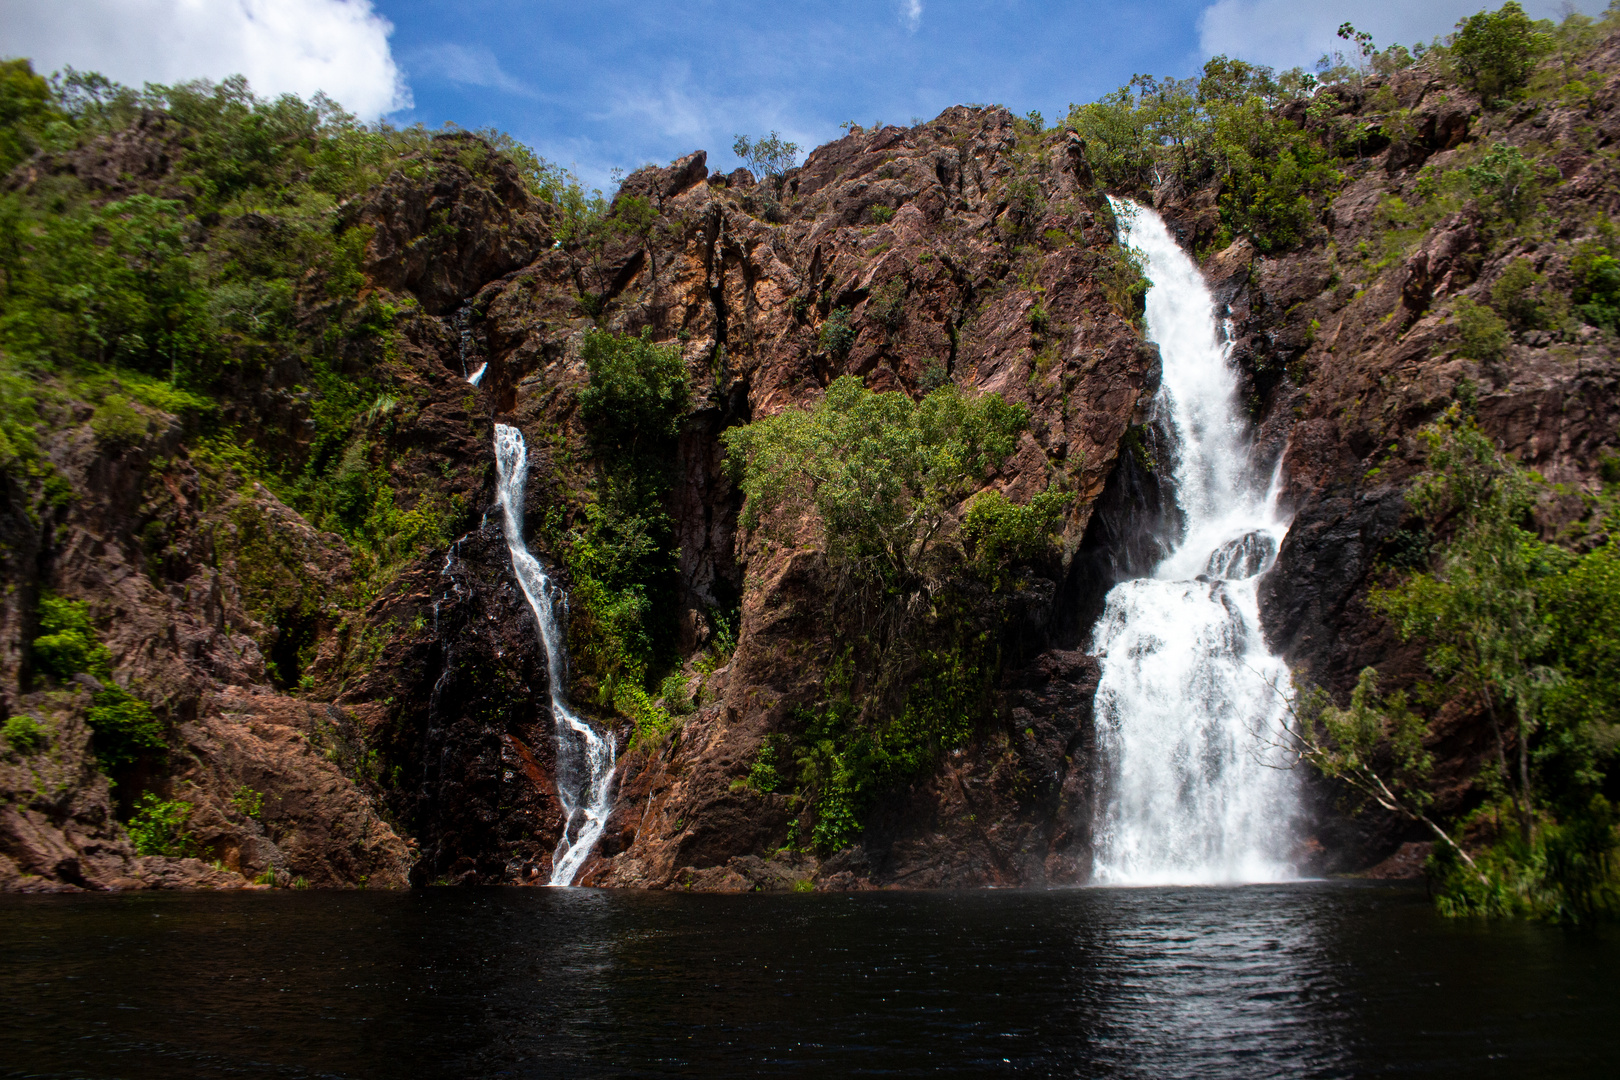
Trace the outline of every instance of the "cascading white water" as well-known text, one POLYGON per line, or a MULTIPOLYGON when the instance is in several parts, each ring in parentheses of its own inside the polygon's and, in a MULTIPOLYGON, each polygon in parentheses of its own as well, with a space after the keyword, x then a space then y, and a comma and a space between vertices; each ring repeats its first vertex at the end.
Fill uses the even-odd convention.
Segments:
POLYGON ((497 466, 497 491, 504 518, 504 530, 516 577, 536 619, 547 660, 550 702, 557 734, 556 784, 566 823, 554 855, 550 886, 570 886, 599 838, 611 809, 615 748, 611 735, 600 733, 570 709, 566 697, 567 655, 560 611, 566 611, 566 598, 528 550, 523 537, 523 517, 528 466, 526 448, 522 433, 509 425, 495 424, 494 446, 497 466))
POLYGON ((1143 253, 1151 286, 1146 297, 1147 333, 1161 348, 1164 375, 1154 406, 1156 417, 1169 423, 1175 447, 1172 490, 1184 520, 1184 532, 1150 577, 1120 583, 1110 591, 1092 639, 1103 668, 1095 700, 1102 779, 1092 880, 1109 884, 1203 884, 1275 880, 1294 876, 1289 860, 1296 795, 1293 774, 1271 766, 1268 755, 1287 703, 1274 688, 1288 686, 1287 666, 1268 651, 1259 627, 1257 577, 1272 565, 1289 523, 1278 512, 1275 474, 1270 485, 1253 461, 1249 427, 1238 410, 1237 378, 1217 330, 1213 299, 1197 268, 1153 210, 1112 199, 1124 244, 1143 253))

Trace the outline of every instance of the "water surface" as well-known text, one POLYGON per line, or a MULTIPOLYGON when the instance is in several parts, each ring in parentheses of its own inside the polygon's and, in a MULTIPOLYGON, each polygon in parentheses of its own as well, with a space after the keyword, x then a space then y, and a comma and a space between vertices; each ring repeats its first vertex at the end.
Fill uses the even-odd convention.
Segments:
POLYGON ((805 1075, 1150 1077, 1610 1075, 1620 1055, 1620 934, 1438 919, 1418 888, 1304 883, 1237 888, 711 896, 527 889, 433 890, 408 893, 249 893, 0 898, 0 1075, 98 1077, 525 1077, 805 1075))

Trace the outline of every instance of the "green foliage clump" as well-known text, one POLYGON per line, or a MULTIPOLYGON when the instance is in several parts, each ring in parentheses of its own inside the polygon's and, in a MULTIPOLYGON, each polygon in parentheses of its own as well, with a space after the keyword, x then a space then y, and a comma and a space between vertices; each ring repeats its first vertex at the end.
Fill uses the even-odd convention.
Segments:
POLYGON ((181 363, 200 363, 209 351, 206 306, 185 249, 183 205, 142 194, 99 207, 69 206, 56 213, 22 205, 19 195, 7 194, 9 206, 0 223, 12 236, 0 237, 0 272, 4 272, 6 303, 0 314, 0 345, 24 363, 70 371, 99 366, 130 366, 149 373, 166 372, 181 363))
POLYGON ((967 555, 981 575, 994 578, 1004 566, 1033 562, 1050 549, 1052 537, 1057 528, 1069 500, 1062 493, 1050 490, 1038 494, 1025 505, 1015 504, 998 491, 988 490, 972 498, 962 522, 962 537, 967 555))
POLYGON ((1132 88, 1126 85, 1089 104, 1071 106, 1068 123, 1085 142, 1087 159, 1098 182, 1108 190, 1129 191, 1149 183, 1155 159, 1152 115, 1139 107, 1132 88))
POLYGON ((761 794, 777 793, 783 782, 781 767, 785 765, 784 761, 786 740, 780 735, 773 734, 766 737, 759 747, 754 764, 750 768, 746 783, 748 787, 761 794))
POLYGON ((1116 244, 1106 250, 1104 255, 1105 263, 1099 275, 1106 299, 1115 310, 1134 323, 1139 323, 1145 311, 1145 299, 1150 283, 1146 275, 1146 256, 1140 250, 1116 244))
POLYGON ((587 425, 594 446, 617 457, 641 459, 647 455, 647 447, 664 448, 677 434, 687 406, 687 375, 678 345, 653 343, 648 329, 637 336, 623 336, 590 329, 586 334, 581 353, 589 375, 589 383, 579 394, 581 418, 587 425))
POLYGON ((45 748, 49 740, 44 728, 34 718, 23 715, 16 715, 8 718, 0 729, 0 738, 4 738, 14 752, 26 756, 34 754, 45 748))
POLYGON ((683 716, 691 714, 697 705, 690 692, 690 677, 680 672, 673 672, 664 678, 659 686, 658 696, 664 704, 665 710, 672 716, 683 716))
POLYGON ((1247 235, 1263 251, 1281 250, 1298 244, 1309 235, 1315 211, 1314 200, 1340 181, 1341 175, 1330 165, 1332 154, 1322 139, 1277 114, 1276 105, 1309 93, 1316 80, 1297 69, 1278 76, 1269 68, 1218 55, 1207 62, 1199 80, 1136 76, 1130 84, 1090 104, 1071 106, 1068 123, 1083 140, 1094 177, 1102 189, 1127 192, 1151 186, 1168 173, 1193 183, 1217 180, 1222 223, 1228 234, 1247 235))
POLYGON ((1510 0, 1495 12, 1482 11, 1461 21, 1449 48, 1451 61, 1466 82, 1488 103, 1507 96, 1523 87, 1550 43, 1515 0, 1510 0))
POLYGON ((835 379, 815 409, 792 409, 726 433, 725 442, 746 496, 744 526, 775 525, 778 533, 803 510, 813 510, 819 521, 824 549, 833 565, 864 578, 908 583, 930 572, 937 543, 944 537, 953 509, 981 483, 987 471, 1004 461, 1027 422, 1027 411, 993 394, 973 398, 948 383, 917 402, 898 392, 872 393, 854 375, 835 379))
POLYGON ((571 576, 574 616, 569 623, 573 650, 581 676, 594 685, 598 701, 612 705, 650 734, 669 728, 669 710, 654 705, 646 682, 672 640, 676 570, 672 523, 665 504, 672 481, 675 445, 688 405, 688 380, 679 345, 654 343, 648 332, 632 337, 592 329, 586 335, 582 353, 591 381, 580 394, 580 411, 599 470, 594 501, 585 506, 582 525, 569 538, 565 557, 571 576))
POLYGON ((38 149, 45 128, 61 116, 49 83, 33 71, 31 63, 26 59, 0 60, 0 176, 6 173, 38 149))
MULTIPOLYGON (((859 836, 863 816, 878 793, 932 767, 942 754, 965 743, 989 710, 989 690, 1000 663, 998 609, 990 597, 1005 584, 1011 565, 1043 556, 1065 499, 1052 492, 1018 507, 994 491, 962 504, 1011 453, 1028 413, 994 395, 970 397, 948 382, 917 402, 898 392, 872 393, 854 376, 836 379, 813 409, 792 409, 727 433, 724 441, 746 497, 743 524, 785 544, 800 542, 801 522, 812 519, 834 583, 831 615, 835 640, 859 643, 863 665, 855 669, 853 644, 835 658, 820 702, 799 708, 792 733, 792 783, 813 817, 809 840, 820 851, 836 850, 859 836)), ((774 758, 770 765, 785 786, 787 762, 774 758)))
POLYGON ((1580 244, 1570 262, 1570 271, 1574 281, 1572 297, 1582 318, 1591 325, 1613 328, 1620 327, 1620 264, 1607 244, 1601 240, 1588 240, 1580 244))
POLYGON ((41 633, 32 643, 33 662, 40 671, 64 680, 83 671, 101 679, 110 678, 111 655, 99 639, 89 617, 87 601, 75 601, 45 593, 39 599, 38 614, 41 633))
POLYGON ((1528 527, 1530 511, 1544 485, 1537 476, 1503 457, 1489 439, 1455 409, 1425 432, 1430 464, 1410 491, 1411 504, 1426 520, 1449 529, 1449 539, 1434 549, 1432 567, 1370 594, 1371 605, 1392 620, 1403 639, 1423 641, 1427 665, 1440 682, 1432 691, 1436 708, 1450 701, 1485 720, 1492 734, 1493 761, 1480 781, 1489 801, 1464 827, 1481 827, 1505 805, 1518 828, 1498 836, 1473 867, 1460 849, 1437 860, 1443 909, 1454 913, 1537 914, 1569 919, 1620 913, 1613 808, 1603 795, 1620 741, 1615 709, 1620 706, 1620 631, 1620 550, 1613 542, 1579 555, 1540 540, 1528 527))
POLYGON ((109 772, 134 764, 146 753, 163 751, 166 747, 165 728, 148 703, 132 695, 113 683, 94 694, 85 720, 94 729, 93 748, 102 771, 109 772))
POLYGON ((1532 161, 1525 159, 1519 148, 1505 143, 1497 143, 1477 162, 1461 170, 1472 192, 1486 212, 1508 222, 1521 223, 1537 204, 1541 171, 1532 161))
POLYGON ((1511 325, 1521 329, 1541 328, 1547 320, 1547 310, 1537 295, 1546 282, 1543 276, 1535 272, 1529 260, 1520 258, 1511 263, 1490 289, 1491 306, 1504 315, 1511 325))
POLYGON ((854 343, 857 331, 851 322, 852 311, 848 308, 840 306, 832 310, 822 324, 818 336, 821 347, 834 357, 840 359, 847 355, 854 343))
POLYGON ((1219 202, 1223 224, 1234 232, 1249 236, 1263 253, 1294 247, 1309 235, 1314 215, 1313 198, 1341 180, 1341 174, 1329 165, 1329 157, 1318 142, 1292 122, 1277 118, 1260 98, 1251 98, 1243 104, 1230 106, 1218 112, 1212 131, 1222 182, 1219 202))
POLYGON ((1510 341, 1507 323, 1488 306, 1477 304, 1465 296, 1457 300, 1455 307, 1455 318, 1458 329, 1456 350, 1459 355, 1487 363, 1494 363, 1502 358, 1510 341))
POLYGON ((231 808, 249 818, 258 819, 263 810, 264 794, 249 786, 243 784, 234 793, 231 800, 231 808))
POLYGON ((189 857, 197 854, 197 846, 187 827, 195 806, 187 801, 175 799, 166 800, 151 792, 147 792, 136 802, 134 813, 125 826, 138 853, 144 856, 189 857))
POLYGON ((113 446, 128 446, 139 442, 150 430, 149 420, 132 406, 127 398, 121 395, 110 395, 95 409, 90 421, 91 428, 101 441, 113 446))

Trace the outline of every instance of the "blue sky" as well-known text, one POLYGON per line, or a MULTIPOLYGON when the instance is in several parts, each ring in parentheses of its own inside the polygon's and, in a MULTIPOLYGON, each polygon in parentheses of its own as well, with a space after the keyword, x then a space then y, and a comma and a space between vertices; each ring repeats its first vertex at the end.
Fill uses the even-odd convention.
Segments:
POLYGON ((607 184, 608 173, 706 148, 712 167, 734 168, 733 136, 778 130, 807 149, 838 136, 842 121, 906 123, 959 103, 997 103, 1058 119, 1072 102, 1090 101, 1124 83, 1135 73, 1190 75, 1215 51, 1241 52, 1278 65, 1312 62, 1337 41, 1331 30, 1348 17, 1374 32, 1380 44, 1427 40, 1481 5, 1480 0, 1410 0, 1398 4, 1259 0, 1128 0, 1039 3, 1026 0, 780 0, 774 4, 711 0, 658 4, 605 0, 587 4, 533 0, 465 0, 449 5, 421 0, 378 0, 376 7, 394 23, 393 49, 414 94, 415 106, 400 118, 503 128, 596 184, 607 184), (1210 27, 1204 16, 1212 7, 1225 10, 1227 27, 1210 27))
POLYGON ((999 103, 1056 117, 1073 101, 1091 100, 1140 70, 1184 72, 1197 64, 1199 2, 1035 5, 1001 0, 925 4, 913 30, 905 6, 880 0, 761 4, 706 0, 668 7, 613 1, 587 5, 529 0, 473 0, 459 4, 455 19, 444 19, 442 6, 417 0, 386 0, 378 6, 395 24, 394 49, 416 97, 409 119, 503 127, 553 159, 599 178, 614 166, 628 169, 705 147, 715 165, 732 167, 731 143, 736 133, 760 134, 773 129, 809 148, 838 135, 841 121, 907 123, 962 102, 999 103))
MULTIPOLYGON (((1090 101, 1139 73, 1191 76, 1210 55, 1222 52, 1282 68, 1312 62, 1338 43, 1333 30, 1348 17, 1382 44, 1428 41, 1483 5, 1485 0, 1077 0, 821 0, 648 2, 515 0, 0 0, 0 55, 32 57, 46 73, 69 64, 132 84, 245 73, 260 93, 325 91, 367 119, 502 128, 596 186, 609 187, 611 174, 706 148, 713 168, 733 168, 732 138, 776 130, 807 149, 837 137, 842 121, 908 123, 958 103, 998 103, 1058 120, 1071 102, 1090 101)), ((1563 0, 1525 0, 1533 16, 1553 16, 1563 0)), ((1576 8, 1595 14, 1605 0, 1576 0, 1576 8)))

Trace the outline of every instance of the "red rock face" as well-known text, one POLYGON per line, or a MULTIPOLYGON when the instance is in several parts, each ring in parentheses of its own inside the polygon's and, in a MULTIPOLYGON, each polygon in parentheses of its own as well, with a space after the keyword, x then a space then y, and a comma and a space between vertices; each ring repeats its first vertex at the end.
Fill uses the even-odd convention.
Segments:
MULTIPOLYGON (((618 734, 617 801, 582 884, 703 890, 1018 885, 1083 881, 1089 869, 1095 662, 1083 651, 1103 594, 1118 577, 1151 568, 1150 532, 1174 525, 1148 454, 1129 450, 1158 381, 1158 354, 1111 299, 1113 225, 1077 139, 1030 136, 1005 110, 956 108, 919 127, 852 132, 780 179, 709 175, 702 152, 627 177, 619 198, 644 198, 657 214, 651 230, 589 250, 556 243, 554 210, 529 197, 515 172, 463 136, 436 142, 423 181, 397 174, 343 212, 372 230, 365 267, 371 291, 418 305, 399 317, 397 349, 376 367, 408 400, 386 433, 400 498, 461 498, 465 534, 360 593, 351 553, 260 487, 222 480, 190 455, 181 425, 155 415, 151 436, 122 450, 99 444, 82 411, 56 418, 48 451, 75 491, 48 521, 33 521, 11 477, 0 510, 8 589, 0 601, 0 688, 5 709, 51 717, 50 754, 0 761, 0 888, 216 887, 266 876, 324 885, 546 881, 561 826, 544 661, 492 507, 492 422, 518 425, 529 443, 528 544, 551 567, 597 477, 576 405, 586 377, 579 344, 592 325, 679 343, 693 390, 669 503, 679 546, 678 644, 700 707, 660 744, 626 746, 632 733, 593 699, 575 703, 618 734), (886 793, 870 811, 860 845, 824 859, 783 848, 799 806, 742 784, 766 739, 820 693, 833 655, 824 564, 812 545, 768 545, 738 529, 741 498, 722 463, 725 428, 813 402, 841 374, 916 396, 945 379, 1028 406, 1032 423, 990 484, 1020 502, 1055 482, 1076 493, 1055 555, 978 613, 1002 635, 992 718, 933 772, 886 793), (114 819, 114 796, 87 756, 86 692, 42 694, 24 668, 40 584, 91 603, 123 683, 160 702, 175 732, 162 787, 195 803, 194 831, 219 864, 137 858, 114 819), (740 605, 739 645, 722 668, 696 668, 714 633, 709 611, 740 605), (280 663, 294 631, 319 646, 303 687, 281 686, 280 663), (837 355, 820 344, 820 328, 838 308, 849 310, 854 342, 837 355), (318 598, 273 624, 252 614, 287 596, 318 598), (250 819, 231 800, 244 785, 266 797, 250 819), (476 390, 464 375, 488 364, 476 390)), ((1523 460, 1576 491, 1593 489, 1599 450, 1615 445, 1620 369, 1601 334, 1561 342, 1523 331, 1495 366, 1458 358, 1450 307, 1460 295, 1482 300, 1511 260, 1524 258, 1567 294, 1567 250, 1596 209, 1620 210, 1613 174, 1599 148, 1620 134, 1620 79, 1583 110, 1559 106, 1488 113, 1455 88, 1410 71, 1389 83, 1413 134, 1351 163, 1313 241, 1267 258, 1243 240, 1205 258, 1205 271, 1229 310, 1264 453, 1283 454, 1296 522, 1262 591, 1267 635, 1313 678, 1341 692, 1372 662, 1396 685, 1420 672, 1421 650, 1399 644, 1364 605, 1380 559, 1407 518, 1402 487, 1421 464, 1414 434, 1463 389, 1476 395, 1480 423, 1523 460), (1422 166, 1445 170, 1495 139, 1539 151, 1560 173, 1544 190, 1550 230, 1504 244, 1474 211, 1451 213, 1392 261, 1351 254, 1379 241, 1381 200, 1412 195, 1422 166)), ((307 440, 296 356, 246 369, 224 406, 228 420, 256 439, 307 440)), ((1370 866, 1408 840, 1388 821, 1346 823, 1323 796, 1315 841, 1325 866, 1370 866)), ((131 176, 161 191, 169 136, 158 130, 147 143, 116 142, 68 163, 85 175, 131 176)), ((1471 716, 1445 714, 1435 743, 1452 808, 1464 804, 1484 733, 1471 716)), ((1190 249, 1207 249, 1220 224, 1214 190, 1164 185, 1152 197, 1190 249)), ((1312 126, 1370 115, 1378 81, 1336 98, 1337 115, 1298 117, 1312 126)), ((1575 496, 1543 507, 1549 532, 1583 513, 1575 496)), ((1613 43, 1590 66, 1620 67, 1613 43)))

